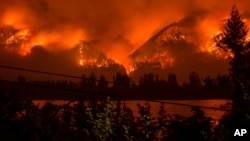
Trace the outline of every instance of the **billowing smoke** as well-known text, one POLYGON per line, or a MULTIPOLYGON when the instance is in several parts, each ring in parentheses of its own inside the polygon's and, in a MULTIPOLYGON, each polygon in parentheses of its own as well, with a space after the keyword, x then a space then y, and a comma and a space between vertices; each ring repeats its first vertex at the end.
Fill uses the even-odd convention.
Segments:
MULTIPOLYGON (((185 28, 185 32, 189 35, 187 39, 194 44, 198 48, 205 47, 209 39, 220 30, 225 18, 227 18, 234 1, 215 1, 185 0, 128 0, 124 1, 112 0, 101 1, 97 0, 24 0, 2 0, 0 7, 0 26, 10 26, 14 29, 25 30, 27 33, 21 35, 30 37, 26 40, 21 40, 22 50, 21 54, 27 54, 31 52, 32 47, 37 46, 41 46, 50 52, 55 53, 62 50, 68 50, 74 48, 82 40, 90 43, 93 48, 103 53, 108 57, 125 66, 129 63, 128 56, 141 46, 151 37, 161 30, 164 27, 176 21, 185 28), (28 53, 22 53, 26 51, 28 53)), ((241 10, 244 18, 250 18, 250 12, 248 6, 250 1, 244 0, 237 2, 240 12, 241 10)))

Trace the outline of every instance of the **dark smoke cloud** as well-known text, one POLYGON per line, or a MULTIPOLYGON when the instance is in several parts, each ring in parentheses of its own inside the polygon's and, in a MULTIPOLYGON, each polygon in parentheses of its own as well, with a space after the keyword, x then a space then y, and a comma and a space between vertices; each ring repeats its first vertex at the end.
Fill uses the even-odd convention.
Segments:
MULTIPOLYGON (((6 0, 1 3, 1 9, 9 10, 7 9, 16 9, 25 11, 25 21, 26 26, 34 27, 37 32, 43 31, 54 32, 61 30, 65 27, 81 28, 87 35, 86 40, 95 40, 101 42, 105 45, 105 42, 111 42, 120 37, 124 38, 124 40, 128 40, 135 45, 141 44, 155 32, 170 23, 181 20, 185 24, 192 26, 208 15, 218 14, 211 17, 218 17, 228 13, 233 2, 229 2, 224 0, 216 2, 193 0, 190 1, 186 0, 175 1, 177 0, 136 0, 138 1, 130 0, 124 1, 108 0, 104 1, 96 0, 88 1, 90 0, 55 0, 51 1, 47 0, 12 0, 8 1, 6 0), (137 39, 133 39, 134 36, 140 36, 139 32, 141 32, 142 37, 137 37, 137 39)), ((136 46, 129 46, 127 50, 132 50, 136 46)), ((250 2, 240 2, 241 5, 245 4, 250 2)), ((101 48, 106 48, 106 46, 102 46, 101 48)))

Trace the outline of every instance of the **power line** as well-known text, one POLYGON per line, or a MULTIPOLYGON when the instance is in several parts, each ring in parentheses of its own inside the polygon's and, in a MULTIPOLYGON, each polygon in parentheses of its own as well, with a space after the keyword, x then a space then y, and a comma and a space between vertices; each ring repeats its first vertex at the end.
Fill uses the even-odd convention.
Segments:
POLYGON ((58 76, 65 77, 73 78, 78 79, 82 79, 82 77, 69 75, 61 74, 57 73, 53 73, 49 72, 41 71, 30 69, 21 68, 8 66, 2 65, 0 65, 0 68, 3 68, 17 70, 26 71, 30 72, 37 73, 45 74, 58 76))
MULTIPOLYGON (((110 96, 114 98, 126 99, 130 100, 132 99, 141 100, 143 99, 133 96, 124 96, 105 93, 96 92, 84 90, 77 90, 65 88, 54 87, 50 86, 39 85, 28 83, 24 83, 22 84, 33 86, 40 87, 44 87, 48 88, 57 89, 61 90, 74 92, 85 93, 94 94, 100 96, 110 96)), ((201 106, 189 104, 185 104, 181 103, 171 102, 159 100, 155 100, 145 99, 146 102, 151 102, 165 104, 175 105, 187 107, 197 107, 203 109, 215 110, 224 111, 230 111, 222 108, 214 107, 201 106)), ((0 80, 0 81, 10 83, 17 83, 19 82, 7 80, 0 80)))
POLYGON ((95 79, 89 78, 76 76, 64 74, 49 72, 36 70, 24 68, 15 67, 3 65, 0 64, 0 68, 8 69, 17 70, 25 71, 30 72, 44 74, 57 76, 64 77, 72 78, 76 79, 87 80, 98 82, 104 82, 108 84, 112 84, 118 86, 120 86, 133 87, 137 85, 133 84, 127 84, 119 83, 111 81, 104 80, 106 81, 95 79))
MULTIPOLYGON (((0 68, 3 68, 17 70, 26 71, 30 72, 37 73, 45 74, 58 76, 71 78, 80 79, 90 80, 100 82, 104 82, 101 80, 94 80, 90 78, 85 78, 77 76, 61 74, 57 73, 53 73, 49 72, 41 71, 30 69, 14 67, 4 65, 0 65, 0 68)), ((166 104, 170 104, 174 105, 190 107, 198 107, 203 109, 207 109, 218 110, 225 111, 225 109, 218 108, 214 107, 198 106, 196 105, 186 104, 171 102, 156 100, 149 100, 149 99, 145 101, 152 102, 154 102, 166 104)), ((134 96, 132 97, 115 95, 107 94, 105 95, 109 95, 113 97, 127 99, 134 99, 141 100, 141 98, 138 98, 134 96)), ((71 89, 63 88, 58 88, 52 87, 56 89, 71 91, 76 92, 83 92, 92 94, 97 92, 86 91, 82 90, 80 91, 71 89)), ((133 85, 127 85, 116 83, 111 81, 107 81, 105 82, 118 85, 128 86, 128 87, 133 85)), ((3 81, 8 81, 6 80, 0 80, 3 81)), ((50 88, 52 88, 51 86, 50 88)), ((98 96, 98 93, 97 94, 98 96)))
POLYGON ((162 101, 158 100, 154 100, 151 102, 157 102, 165 104, 169 104, 181 106, 192 107, 196 107, 204 109, 218 110, 223 111, 230 111, 222 108, 214 107, 201 106, 189 104, 185 104, 172 102, 162 101))
POLYGON ((44 74, 59 76, 64 77, 72 78, 76 79, 87 80, 99 82, 104 82, 110 84, 115 84, 116 86, 120 86, 133 87, 137 85, 134 84, 127 84, 119 83, 111 81, 108 81, 104 80, 106 81, 96 79, 81 77, 77 76, 69 75, 64 74, 56 73, 49 72, 36 70, 24 68, 15 67, 3 65, 0 65, 0 68, 10 69, 14 70, 18 70, 30 72, 44 74))
POLYGON ((36 73, 51 75, 63 77, 74 78, 74 79, 89 80, 99 82, 105 82, 109 84, 114 84, 123 86, 127 86, 129 87, 134 85, 128 84, 124 84, 118 83, 111 81, 105 81, 96 79, 81 77, 77 76, 69 75, 64 74, 56 73, 49 72, 36 70, 23 68, 8 66, 4 65, 0 65, 0 68, 2 68, 16 70, 26 71, 36 73))

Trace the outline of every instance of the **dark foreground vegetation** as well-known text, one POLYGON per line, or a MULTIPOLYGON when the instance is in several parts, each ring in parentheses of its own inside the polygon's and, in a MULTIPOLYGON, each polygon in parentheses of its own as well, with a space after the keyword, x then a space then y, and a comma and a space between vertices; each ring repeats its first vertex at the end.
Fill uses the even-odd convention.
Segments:
POLYGON ((162 104, 157 116, 153 117, 151 113, 150 105, 146 102, 145 105, 137 105, 139 114, 139 117, 135 117, 131 109, 129 108, 123 103, 118 102, 114 103, 108 98, 100 102, 93 100, 87 103, 83 99, 79 99, 76 103, 69 102, 63 105, 54 105, 51 103, 47 103, 40 108, 32 103, 30 100, 21 101, 15 97, 15 91, 7 92, 2 89, 0 95, 0 140, 17 141, 77 141, 83 140, 90 141, 95 140, 112 141, 125 140, 123 141, 135 140, 139 141, 166 140, 189 140, 196 141, 219 140, 228 140, 229 134, 229 130, 227 127, 227 114, 220 120, 219 124, 216 124, 216 120, 206 116, 202 110, 197 107, 192 107, 193 115, 186 117, 178 115, 169 115, 162 104))

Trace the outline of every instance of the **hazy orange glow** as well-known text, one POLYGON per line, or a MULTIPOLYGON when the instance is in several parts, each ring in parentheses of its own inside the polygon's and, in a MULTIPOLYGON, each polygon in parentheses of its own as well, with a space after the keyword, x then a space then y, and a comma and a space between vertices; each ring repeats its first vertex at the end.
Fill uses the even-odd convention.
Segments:
POLYGON ((78 29, 62 29, 55 32, 51 32, 47 31, 41 32, 36 35, 33 36, 31 40, 32 45, 39 45, 43 46, 47 49, 51 51, 53 51, 65 49, 71 48, 75 46, 79 43, 80 40, 85 39, 86 39, 82 30, 78 29), (50 47, 53 46, 53 48, 50 47))
POLYGON ((20 22, 21 21, 22 21, 21 17, 22 15, 23 14, 17 11, 9 11, 7 12, 6 12, 2 18, 2 23, 6 25, 14 25, 19 26, 20 22))
MULTIPOLYGON (((180 23, 185 28, 177 30, 187 30, 187 35, 180 35, 182 39, 195 44, 198 52, 206 52, 214 55, 219 58, 227 58, 232 54, 226 54, 217 48, 212 40, 213 36, 221 32, 223 23, 222 22, 229 13, 233 2, 224 1, 226 5, 221 5, 222 2, 214 2, 210 1, 202 2, 196 0, 192 2, 181 0, 179 1, 167 0, 145 1, 143 0, 124 2, 112 0, 107 2, 99 2, 99 3, 83 0, 72 0, 75 2, 67 1, 63 2, 58 0, 52 1, 45 0, 45 1, 30 2, 26 0, 20 0, 12 3, 6 1, 2 15, 0 15, 1 21, 0 25, 9 25, 20 31, 11 36, 6 40, 7 50, 16 52, 23 56, 28 55, 31 51, 32 47, 39 45, 50 51, 54 52, 61 50, 70 49, 76 47, 81 40, 92 42, 95 49, 102 52, 108 57, 125 66, 128 72, 132 71, 131 62, 128 57, 131 53, 140 47, 151 37, 163 28, 174 22, 180 23)), ((173 66, 176 60, 175 56, 164 50, 163 52, 154 54, 148 58, 144 58, 138 61, 147 61, 152 62, 157 61, 161 62, 162 67, 169 67, 173 66)), ((99 66, 105 65, 105 62, 99 62, 95 59, 85 59, 81 49, 80 49, 77 63, 81 66, 88 64, 96 64, 99 66)), ((248 1, 239 3, 240 11, 244 10, 248 11, 245 6, 248 1)), ((164 36, 164 38, 173 38, 171 36, 164 36)), ((245 23, 249 24, 248 19, 245 23)))

